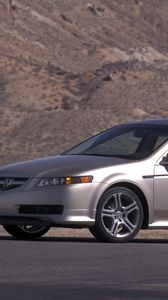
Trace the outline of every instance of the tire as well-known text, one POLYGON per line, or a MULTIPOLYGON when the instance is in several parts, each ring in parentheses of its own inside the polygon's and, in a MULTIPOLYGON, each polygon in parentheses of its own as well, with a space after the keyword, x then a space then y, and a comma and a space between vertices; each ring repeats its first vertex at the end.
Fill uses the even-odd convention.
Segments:
POLYGON ((11 235, 14 237, 21 239, 34 239, 43 236, 50 228, 50 226, 42 226, 18 225, 3 225, 4 229, 11 235))
POLYGON ((105 192, 101 197, 97 207, 96 217, 94 226, 89 228, 91 233, 99 240, 107 242, 111 242, 120 243, 127 242, 133 239, 138 233, 142 225, 143 219, 143 208, 140 200, 138 196, 131 190, 127 188, 123 187, 114 187, 105 192))

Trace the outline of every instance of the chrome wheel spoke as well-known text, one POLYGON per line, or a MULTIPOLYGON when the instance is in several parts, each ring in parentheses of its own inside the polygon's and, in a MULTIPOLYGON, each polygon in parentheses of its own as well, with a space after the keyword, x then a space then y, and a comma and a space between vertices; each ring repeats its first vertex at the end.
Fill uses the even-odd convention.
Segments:
POLYGON ((119 231, 121 223, 118 219, 114 219, 114 221, 112 227, 110 231, 110 234, 114 236, 115 237, 116 237, 119 231))
POLYGON ((129 233, 130 233, 137 227, 135 225, 130 222, 126 217, 122 222, 125 227, 127 228, 129 233))
POLYGON ((122 208, 121 197, 121 193, 116 193, 114 196, 115 202, 115 206, 116 210, 121 210, 122 208))
POLYGON ((114 210, 110 209, 107 209, 103 208, 102 211, 102 217, 111 217, 109 218, 113 217, 114 213, 114 210))
POLYGON ((136 210, 138 210, 138 207, 135 201, 133 203, 125 207, 125 208, 127 215, 136 210))

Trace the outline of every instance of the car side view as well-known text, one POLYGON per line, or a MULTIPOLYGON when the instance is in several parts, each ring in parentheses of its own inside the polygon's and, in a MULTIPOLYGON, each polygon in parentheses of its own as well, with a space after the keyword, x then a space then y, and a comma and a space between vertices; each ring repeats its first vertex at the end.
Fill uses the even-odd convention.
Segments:
POLYGON ((99 240, 109 242, 127 242, 133 239, 138 233, 140 229, 159 228, 168 228, 168 118, 153 120, 145 120, 127 123, 116 126, 90 138, 60 155, 11 164, 0 168, 0 224, 4 226, 7 232, 18 238, 34 238, 42 236, 52 227, 89 228, 90 232, 99 240))

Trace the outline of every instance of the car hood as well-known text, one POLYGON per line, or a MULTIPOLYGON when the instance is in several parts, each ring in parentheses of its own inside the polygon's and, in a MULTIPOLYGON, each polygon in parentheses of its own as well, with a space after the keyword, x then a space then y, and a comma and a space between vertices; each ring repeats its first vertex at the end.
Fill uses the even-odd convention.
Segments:
POLYGON ((119 164, 123 164, 128 163, 128 160, 119 158, 107 157, 96 156, 78 155, 61 155, 57 156, 49 157, 26 161, 4 166, 0 168, 0 177, 29 177, 27 178, 38 176, 38 177, 45 176, 64 176, 73 175, 87 171, 88 172, 95 169, 107 167, 119 164))

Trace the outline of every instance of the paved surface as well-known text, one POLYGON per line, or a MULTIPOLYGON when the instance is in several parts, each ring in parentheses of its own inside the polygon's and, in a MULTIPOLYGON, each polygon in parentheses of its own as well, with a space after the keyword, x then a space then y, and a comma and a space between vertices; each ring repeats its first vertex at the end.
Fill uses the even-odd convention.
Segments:
POLYGON ((66 299, 70 300, 93 299, 97 300, 101 299, 139 299, 143 300, 168 299, 168 241, 164 240, 137 240, 128 244, 108 244, 96 242, 93 238, 67 238, 45 237, 35 241, 19 241, 10 237, 0 236, 0 243, 1 270, 0 275, 0 298, 4 300, 41 300, 66 299))

